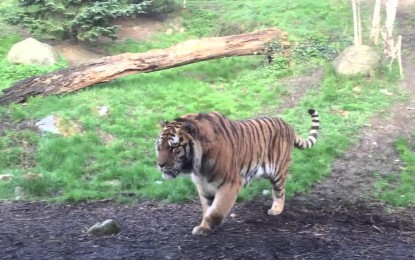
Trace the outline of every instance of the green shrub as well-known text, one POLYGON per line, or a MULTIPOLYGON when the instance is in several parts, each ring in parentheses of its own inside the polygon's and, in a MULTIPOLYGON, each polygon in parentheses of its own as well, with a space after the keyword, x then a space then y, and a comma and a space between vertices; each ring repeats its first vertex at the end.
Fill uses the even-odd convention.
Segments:
POLYGON ((113 24, 114 18, 123 17, 130 17, 150 10, 151 6, 158 9, 162 8, 172 1, 148 1, 126 0, 106 0, 102 1, 94 0, 90 1, 74 0, 19 0, 16 12, 7 14, 7 21, 13 24, 18 24, 29 29, 34 35, 40 38, 67 39, 89 41, 95 40, 101 36, 107 37, 115 39, 117 26, 113 24))

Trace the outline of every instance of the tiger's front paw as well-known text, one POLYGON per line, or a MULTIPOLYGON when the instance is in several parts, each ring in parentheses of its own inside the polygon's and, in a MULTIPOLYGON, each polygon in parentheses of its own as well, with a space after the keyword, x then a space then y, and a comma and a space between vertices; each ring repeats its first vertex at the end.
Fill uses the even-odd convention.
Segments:
POLYGON ((272 215, 273 216, 278 215, 282 213, 282 209, 278 209, 273 208, 269 209, 267 213, 268 215, 272 215))
POLYGON ((212 232, 212 230, 208 228, 200 226, 197 226, 193 229, 192 234, 192 235, 196 235, 207 236, 211 234, 212 232))

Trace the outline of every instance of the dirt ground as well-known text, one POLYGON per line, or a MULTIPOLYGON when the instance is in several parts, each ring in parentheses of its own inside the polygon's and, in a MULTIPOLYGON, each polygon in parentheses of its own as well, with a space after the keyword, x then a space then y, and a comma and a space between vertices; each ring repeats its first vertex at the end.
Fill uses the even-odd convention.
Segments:
MULTIPOLYGON (((201 216, 200 204, 196 201, 185 204, 169 204, 142 202, 132 205, 122 205, 109 201, 75 204, 65 203, 61 204, 41 202, 0 202, 0 259, 415 259, 415 208, 401 209, 383 205, 370 197, 374 171, 382 174, 398 172, 401 165, 393 144, 398 135, 408 136, 415 131, 415 111, 409 108, 415 108, 415 75, 411 73, 415 68, 415 45, 413 29, 410 30, 402 30, 405 52, 404 64, 406 77, 400 86, 409 93, 410 101, 388 108, 378 117, 373 119, 362 131, 362 138, 348 151, 334 162, 331 176, 315 186, 310 193, 299 195, 287 201, 285 210, 280 216, 272 217, 266 214, 272 198, 264 197, 251 202, 237 203, 224 225, 210 237, 196 237, 191 235, 192 228, 199 223, 201 216), (86 234, 86 230, 95 223, 112 217, 121 224, 122 230, 119 235, 99 237, 86 234)), ((301 95, 307 87, 314 85, 321 78, 319 72, 310 78, 297 80, 295 89, 285 101, 287 106, 291 106, 301 95)), ((406 8, 398 16, 402 25, 409 16, 406 8)))
POLYGON ((285 212, 276 218, 265 215, 270 203, 262 200, 237 204, 233 211, 235 216, 230 219, 210 237, 196 237, 191 235, 191 228, 198 224, 201 212, 198 203, 182 204, 160 204, 142 203, 132 206, 123 206, 108 202, 102 202, 82 204, 50 204, 42 202, 28 203, 2 203, 0 209, 0 259, 7 259, 408 259, 415 258, 415 221, 409 213, 387 213, 380 207, 367 207, 365 203, 348 204, 335 200, 322 202, 317 200, 309 201, 295 199, 288 201, 285 212), (86 229, 97 221, 107 218, 116 218, 121 224, 123 229, 121 233, 115 236, 95 237, 85 233, 86 229))

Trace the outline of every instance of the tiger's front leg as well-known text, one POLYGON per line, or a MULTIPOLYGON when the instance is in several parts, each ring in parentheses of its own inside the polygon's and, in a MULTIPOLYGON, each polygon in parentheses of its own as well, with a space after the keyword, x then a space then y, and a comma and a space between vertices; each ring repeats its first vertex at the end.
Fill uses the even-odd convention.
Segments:
POLYGON ((212 205, 214 198, 214 196, 206 195, 207 194, 203 191, 203 187, 201 187, 201 185, 196 184, 197 189, 201 204, 203 213, 203 217, 204 216, 209 206, 210 207, 212 205))
MULTIPOLYGON (((236 200, 239 189, 238 185, 230 183, 231 184, 225 184, 218 189, 214 198, 212 205, 207 207, 205 212, 204 212, 202 221, 200 225, 195 227, 192 232, 193 235, 203 235, 205 236, 211 234, 214 227, 222 224, 232 208, 236 200)), ((203 208, 203 201, 202 206, 203 208)))

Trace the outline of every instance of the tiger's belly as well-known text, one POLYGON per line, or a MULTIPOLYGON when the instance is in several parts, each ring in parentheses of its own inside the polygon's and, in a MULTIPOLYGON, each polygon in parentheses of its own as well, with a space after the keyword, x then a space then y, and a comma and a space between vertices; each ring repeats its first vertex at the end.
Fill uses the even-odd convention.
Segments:
POLYGON ((193 182, 202 190, 204 195, 209 196, 215 196, 216 193, 220 184, 220 182, 218 181, 208 182, 207 178, 198 175, 192 174, 191 177, 193 182))
POLYGON ((265 168, 261 166, 251 169, 242 169, 240 174, 242 178, 242 182, 243 186, 247 186, 252 180, 261 178, 268 179, 270 176, 270 167, 265 166, 265 168))

